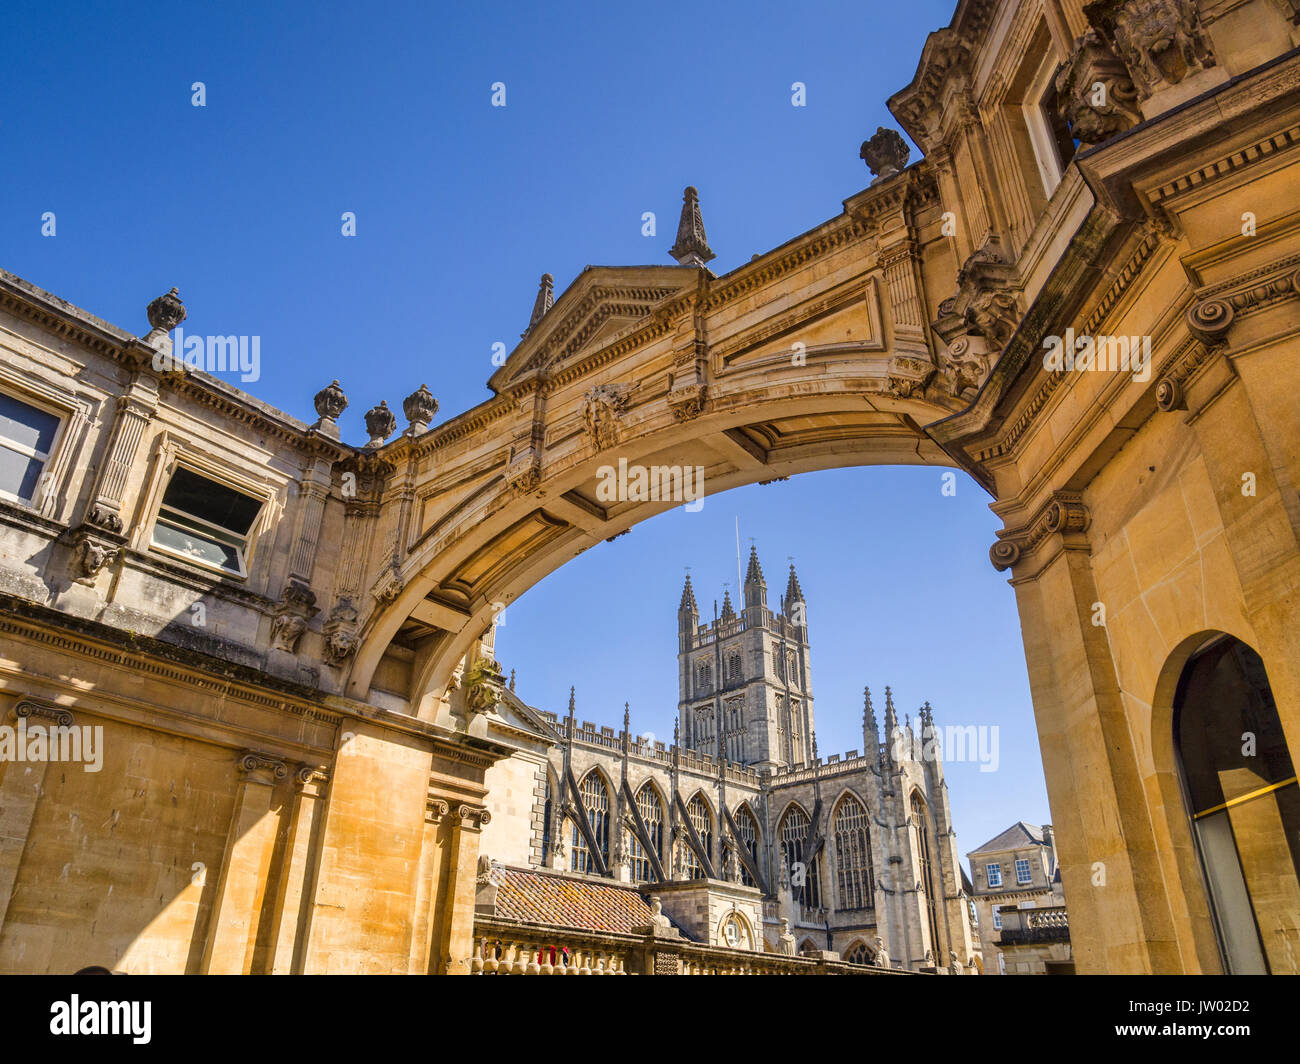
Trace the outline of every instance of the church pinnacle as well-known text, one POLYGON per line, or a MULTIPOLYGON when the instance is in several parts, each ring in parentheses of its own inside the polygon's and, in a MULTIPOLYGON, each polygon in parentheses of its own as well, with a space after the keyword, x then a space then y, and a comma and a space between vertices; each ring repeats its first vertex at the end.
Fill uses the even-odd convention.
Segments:
POLYGON ((669 253, 680 265, 702 267, 716 256, 707 244, 699 202, 697 189, 689 185, 684 191, 682 212, 680 218, 676 241, 669 253))
POLYGON ((743 587, 744 603, 746 608, 753 606, 766 606, 766 585, 757 554, 756 547, 752 546, 743 587))
POLYGON ((736 617, 735 611, 731 602, 728 588, 724 593, 724 598, 720 618, 723 621, 733 621, 736 617))
POLYGON ((521 334, 521 338, 526 338, 554 304, 553 279, 551 274, 547 273, 542 275, 534 305, 528 326, 525 331, 521 334))
POLYGON ((785 598, 786 608, 788 609, 791 603, 805 601, 793 563, 791 562, 785 598))
POLYGON ((878 722, 875 715, 869 688, 864 686, 863 736, 864 746, 864 755, 873 756, 875 749, 879 742, 878 722))
POLYGON ((685 580, 681 601, 679 605, 679 613, 683 612, 687 612, 693 615, 698 615, 698 609, 691 582, 689 572, 685 580))

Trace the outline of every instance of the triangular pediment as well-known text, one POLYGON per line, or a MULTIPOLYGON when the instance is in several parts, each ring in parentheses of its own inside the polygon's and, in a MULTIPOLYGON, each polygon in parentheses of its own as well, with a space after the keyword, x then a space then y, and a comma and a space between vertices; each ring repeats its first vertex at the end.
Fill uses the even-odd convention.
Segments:
POLYGON ((487 383, 497 393, 542 371, 552 372, 613 342, 651 321, 656 307, 696 287, 700 271, 697 267, 669 266, 641 266, 619 267, 587 266, 559 297, 545 315, 531 328, 487 383))
POLYGON ((558 741, 558 736, 536 710, 526 704, 512 691, 506 690, 489 715, 489 727, 513 745, 531 742, 549 747, 558 741))

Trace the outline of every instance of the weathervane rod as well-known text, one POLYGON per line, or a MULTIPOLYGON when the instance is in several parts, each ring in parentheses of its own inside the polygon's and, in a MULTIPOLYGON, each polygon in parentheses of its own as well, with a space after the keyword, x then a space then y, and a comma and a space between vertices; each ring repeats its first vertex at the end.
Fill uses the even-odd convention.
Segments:
POLYGON ((737 514, 735 520, 736 553, 737 571, 737 581, 738 593, 741 588, 743 583, 741 575, 742 571, 739 530, 739 519, 737 514))

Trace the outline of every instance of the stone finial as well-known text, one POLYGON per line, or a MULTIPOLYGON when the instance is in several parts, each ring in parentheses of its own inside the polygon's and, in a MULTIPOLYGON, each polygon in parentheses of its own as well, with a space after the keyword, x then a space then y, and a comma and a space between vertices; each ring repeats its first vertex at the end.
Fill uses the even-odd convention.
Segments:
POLYGON ((367 432, 370 438, 367 447, 378 447, 397 430, 397 421, 391 410, 386 406, 386 401, 381 400, 379 404, 367 411, 364 417, 367 432))
POLYGON ((347 397, 341 388, 339 380, 335 379, 331 384, 317 393, 314 398, 314 405, 319 417, 323 420, 334 421, 342 414, 349 404, 347 397))
POLYGON ((515 692, 515 688, 516 676, 515 669, 512 668, 510 675, 509 688, 511 692, 515 692))
POLYGON ((860 155, 874 176, 873 184, 896 175, 906 166, 911 150, 902 137, 897 131, 881 126, 874 135, 861 145, 860 155))
POLYGON ((554 304, 553 277, 550 273, 544 273, 540 279, 538 291, 528 326, 522 334, 520 338, 526 338, 532 330, 542 319, 554 304))
POLYGON ((172 331, 186 319, 187 311, 179 297, 177 288, 173 287, 169 292, 156 298, 148 304, 146 314, 152 330, 164 333, 172 331))
POLYGON ((418 390, 407 396, 403 401, 403 411, 410 425, 410 430, 414 435, 426 430, 439 408, 439 403, 425 385, 421 384, 418 390))
POLYGON ((708 246, 702 219, 697 189, 691 185, 684 190, 683 203, 676 240, 669 253, 680 265, 702 267, 716 256, 708 246))

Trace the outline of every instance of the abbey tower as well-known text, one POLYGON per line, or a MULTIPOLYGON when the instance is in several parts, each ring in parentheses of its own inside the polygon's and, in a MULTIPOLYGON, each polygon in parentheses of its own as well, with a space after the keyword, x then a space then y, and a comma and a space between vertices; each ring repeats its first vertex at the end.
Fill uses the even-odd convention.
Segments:
POLYGON ((679 709, 683 748, 713 757, 720 752, 724 759, 767 771, 804 767, 812 761, 815 729, 811 688, 806 604, 792 563, 778 613, 768 609, 767 587, 756 549, 752 547, 743 587, 743 609, 737 615, 727 591, 720 611, 711 622, 700 624, 699 611, 688 574, 679 607, 679 709))

